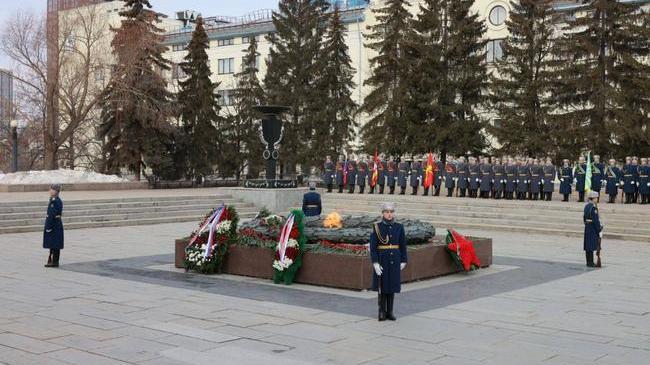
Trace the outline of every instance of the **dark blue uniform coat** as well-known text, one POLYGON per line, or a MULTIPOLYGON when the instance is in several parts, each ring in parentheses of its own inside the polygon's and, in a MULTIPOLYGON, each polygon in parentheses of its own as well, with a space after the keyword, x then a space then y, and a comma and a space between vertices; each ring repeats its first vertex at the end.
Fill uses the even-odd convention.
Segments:
POLYGON ((638 172, 639 170, 638 184, 639 194, 645 195, 650 194, 650 182, 649 178, 650 172, 650 166, 646 165, 641 165, 643 166, 639 166, 638 172))
POLYGON ((356 180, 357 173, 356 162, 354 161, 350 161, 348 162, 348 166, 347 185, 350 187, 354 187, 356 180))
POLYGON ((585 190, 586 168, 586 164, 582 164, 576 166, 574 174, 574 178, 576 179, 576 183, 575 190, 579 192, 584 192, 585 190))
POLYGON ((606 194, 613 196, 618 196, 618 191, 622 177, 621 171, 618 167, 614 166, 607 166, 605 171, 606 185, 606 194))
POLYGON ((584 236, 584 251, 594 251, 598 250, 599 244, 599 235, 601 228, 597 207, 592 203, 590 202, 585 205, 583 219, 585 225, 584 236))
POLYGON ((398 185, 401 187, 406 187, 408 182, 409 170, 409 166, 407 162, 400 162, 398 166, 399 171, 398 172, 398 185))
POLYGON ((467 189, 468 185, 469 171, 467 163, 459 163, 457 168, 458 182, 458 188, 461 189, 467 189))
POLYGON ((481 172, 480 180, 481 178, 480 185, 480 190, 483 192, 491 191, 492 185, 493 173, 491 164, 487 163, 488 164, 483 164, 480 168, 480 174, 481 172))
POLYGON ((434 187, 438 188, 442 186, 442 181, 445 174, 444 164, 440 161, 436 161, 435 163, 435 167, 436 171, 435 170, 434 187))
POLYGON ((50 249, 64 249, 64 232, 61 217, 62 216, 63 204, 59 197, 55 197, 50 199, 47 212, 44 229, 43 244, 43 248, 50 249))
MULTIPOLYGON (((378 174, 378 180, 377 185, 380 186, 385 186, 386 184, 386 179, 387 173, 386 169, 387 163, 386 161, 380 161, 377 166, 378 174)), ((372 173, 369 177, 369 182, 372 178, 372 173)))
POLYGON ((554 192, 554 183, 556 176, 556 170, 555 166, 551 165, 544 165, 543 168, 543 192, 550 193, 554 192))
POLYGON ((366 185, 366 180, 368 173, 368 166, 366 162, 360 161, 357 166, 357 185, 361 187, 365 187, 366 185))
POLYGON ((531 178, 530 187, 532 193, 539 193, 541 190, 541 181, 543 177, 543 171, 542 166, 538 165, 532 165, 530 169, 531 178))
POLYGON ((602 183, 604 172, 605 167, 603 163, 596 163, 592 164, 592 181, 591 190, 598 192, 602 189, 602 183))
POLYGON ((421 179, 422 181, 422 168, 420 162, 414 162, 411 167, 410 184, 411 187, 415 187, 416 189, 420 184, 421 179))
POLYGON ((401 289, 400 263, 407 263, 407 250, 405 232, 401 224, 394 222, 387 222, 383 220, 377 224, 382 238, 378 239, 374 229, 370 236, 370 252, 372 264, 379 263, 382 268, 382 274, 379 278, 373 270, 372 287, 376 292, 381 284, 381 292, 385 294, 399 293, 401 289), (382 240, 387 242, 384 246, 381 242, 382 240), (382 249, 382 247, 387 247, 391 245, 391 248, 382 249))
POLYGON ((324 183, 328 185, 333 184, 335 177, 335 166, 333 162, 325 162, 324 165, 324 170, 322 178, 324 183))
POLYGON ((396 169, 397 167, 395 163, 391 161, 389 161, 387 166, 387 186, 391 187, 395 187, 396 181, 398 177, 398 172, 396 169))
POLYGON ((517 182, 517 166, 513 164, 513 165, 508 164, 505 168, 506 178, 505 176, 506 183, 505 187, 505 191, 509 192, 513 192, 516 190, 517 182))
POLYGON ((455 188, 456 179, 457 177, 456 166, 452 163, 447 163, 447 166, 446 166, 444 171, 445 175, 445 188, 449 189, 450 188, 455 188))
POLYGON ((344 173, 343 169, 344 167, 344 163, 340 161, 336 163, 336 170, 335 175, 336 181, 336 185, 341 186, 345 185, 344 184, 344 173))
POLYGON ((636 190, 636 183, 637 177, 636 179, 637 174, 636 165, 628 164, 623 167, 623 189, 624 193, 634 193, 636 190))
POLYGON ((504 190, 506 181, 506 173, 505 169, 506 169, 505 165, 501 164, 496 164, 498 165, 494 165, 493 169, 494 175, 494 190, 498 192, 502 192, 504 190))
POLYGON ((529 192, 528 191, 528 184, 530 177, 530 170, 528 166, 524 165, 521 165, 517 167, 517 191, 521 193, 529 192))
POLYGON ((480 185, 480 170, 479 166, 475 164, 473 165, 469 164, 469 188, 472 190, 478 190, 478 189, 480 185))
POLYGON ((560 194, 571 194, 572 190, 573 176, 573 171, 571 167, 562 167, 560 171, 560 194))

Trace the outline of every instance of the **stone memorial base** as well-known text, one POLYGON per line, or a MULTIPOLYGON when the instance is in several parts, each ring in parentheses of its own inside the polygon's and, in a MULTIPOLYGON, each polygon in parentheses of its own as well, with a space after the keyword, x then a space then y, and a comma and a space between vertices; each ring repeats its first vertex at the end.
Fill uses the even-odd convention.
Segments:
MULTIPOLYGON (((296 275, 295 282, 300 283, 339 288, 357 290, 370 289, 372 276, 372 268, 369 256, 359 256, 343 254, 330 254, 308 252, 303 255, 303 264, 296 275)), ((401 278, 403 283, 417 281, 455 273, 460 271, 443 245, 427 244, 409 247, 408 255, 409 263, 402 273, 401 278)), ((223 268, 223 273, 267 279, 272 279, 273 275, 272 263, 274 256, 274 251, 268 248, 241 246, 231 246, 223 268)), ((473 242, 478 257, 483 267, 489 267, 492 263, 492 238, 467 237, 473 242)), ((188 242, 188 238, 176 240, 175 265, 179 268, 183 268, 184 249, 188 242)))
POLYGON ((252 203, 259 207, 264 207, 270 211, 279 214, 286 214, 292 208, 302 206, 303 195, 309 190, 305 187, 297 188, 255 188, 233 187, 226 187, 219 190, 247 203, 252 203))

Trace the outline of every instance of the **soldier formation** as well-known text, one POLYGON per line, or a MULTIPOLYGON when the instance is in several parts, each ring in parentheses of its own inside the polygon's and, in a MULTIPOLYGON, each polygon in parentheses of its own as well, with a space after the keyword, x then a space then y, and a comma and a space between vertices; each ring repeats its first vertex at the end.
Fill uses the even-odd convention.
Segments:
MULTIPOLYGON (((528 157, 464 157, 447 156, 447 162, 443 163, 434 157, 430 170, 433 174, 433 180, 428 183, 426 177, 429 162, 426 154, 402 159, 381 155, 347 159, 341 156, 334 163, 328 155, 324 167, 323 180, 329 193, 336 187, 339 193, 366 193, 377 194, 418 195, 422 186, 422 195, 439 196, 442 188, 446 189, 446 196, 492 199, 543 200, 550 201, 557 185, 563 201, 568 202, 573 191, 578 193, 578 202, 584 202, 586 189, 587 163, 582 155, 573 165, 567 158, 558 168, 554 165, 550 157, 543 159, 528 157)), ((650 158, 626 157, 624 165, 612 159, 606 164, 601 163, 599 155, 595 155, 591 164, 591 190, 600 193, 604 187, 610 203, 615 203, 620 190, 625 204, 650 204, 650 158)))

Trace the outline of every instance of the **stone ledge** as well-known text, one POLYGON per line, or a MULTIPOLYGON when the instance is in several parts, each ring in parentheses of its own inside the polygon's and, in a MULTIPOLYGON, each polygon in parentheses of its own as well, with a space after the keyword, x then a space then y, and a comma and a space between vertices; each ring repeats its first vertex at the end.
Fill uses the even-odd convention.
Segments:
MULTIPOLYGON (((121 182, 99 183, 86 183, 62 184, 62 191, 96 191, 119 190, 137 190, 148 189, 149 185, 147 181, 143 181, 139 182, 121 182)), ((0 184, 0 192, 31 192, 48 191, 50 184, 0 184)))

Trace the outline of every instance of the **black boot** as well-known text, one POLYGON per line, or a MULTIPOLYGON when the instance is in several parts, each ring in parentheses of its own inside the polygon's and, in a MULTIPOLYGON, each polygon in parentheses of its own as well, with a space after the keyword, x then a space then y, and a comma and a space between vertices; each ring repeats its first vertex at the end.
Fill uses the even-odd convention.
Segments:
POLYGON ((423 196, 428 196, 429 192, 429 188, 424 187, 426 188, 424 188, 423 196))
POLYGON ((396 187, 392 186, 390 187, 389 188, 389 195, 394 195, 395 189, 395 188, 396 187))
POLYGON ((400 191, 399 195, 405 195, 406 187, 400 187, 400 191))
POLYGON ((339 185, 338 188, 338 193, 342 193, 343 191, 343 185, 339 185))
POLYGON ((578 202, 584 202, 584 192, 579 192, 579 198, 578 202))
POLYGON ((55 268, 59 266, 60 249, 51 249, 50 251, 51 261, 48 260, 48 264, 45 265, 45 267, 51 267, 55 268))
POLYGON ((440 192, 440 186, 439 186, 435 188, 435 191, 434 196, 439 196, 440 192))
POLYGON ((411 195, 417 195, 417 189, 416 187, 412 187, 412 191, 411 195))
POLYGON ((387 317, 386 316, 386 310, 387 304, 386 295, 384 294, 378 294, 378 321, 385 321, 387 317))
POLYGON ((380 185, 379 188, 379 194, 384 194, 384 185, 380 185))
POLYGON ((453 195, 453 188, 448 188, 447 198, 448 197, 452 197, 453 195))
POLYGON ((333 185, 331 184, 327 184, 327 192, 330 193, 332 192, 333 185))
POLYGON ((397 320, 393 313, 394 295, 395 294, 386 294, 386 304, 387 302, 386 311, 386 319, 393 321, 397 320))
POLYGON ((359 189, 359 194, 364 194, 365 186, 360 186, 359 189))
POLYGON ((585 251, 586 255, 586 266, 589 267, 595 267, 594 260, 594 252, 592 251, 585 251))

